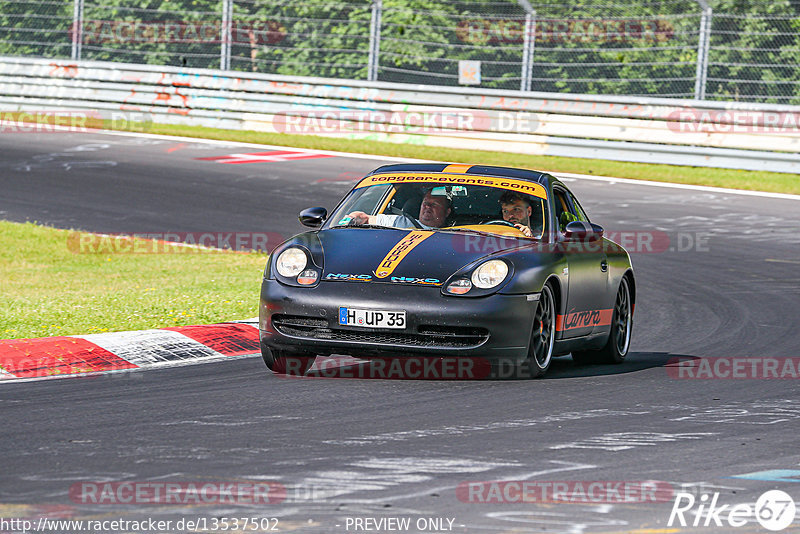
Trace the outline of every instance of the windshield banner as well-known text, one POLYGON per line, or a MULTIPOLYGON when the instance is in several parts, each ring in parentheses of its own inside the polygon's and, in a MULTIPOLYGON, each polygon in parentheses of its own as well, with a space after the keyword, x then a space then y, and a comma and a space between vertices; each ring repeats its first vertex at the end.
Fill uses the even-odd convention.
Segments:
POLYGON ((361 188, 374 185, 384 184, 417 183, 466 185, 484 186, 505 189, 535 196, 543 199, 547 198, 546 191, 542 185, 531 181, 499 177, 494 177, 475 175, 436 173, 387 173, 371 175, 361 180, 356 188, 361 188))

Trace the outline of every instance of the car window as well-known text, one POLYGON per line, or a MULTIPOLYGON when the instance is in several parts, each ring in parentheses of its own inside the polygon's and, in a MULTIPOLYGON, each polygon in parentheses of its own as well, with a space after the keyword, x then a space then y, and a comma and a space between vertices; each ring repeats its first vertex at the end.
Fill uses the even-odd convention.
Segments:
POLYGON ((387 198, 391 198, 394 192, 393 186, 386 184, 362 189, 354 191, 348 210, 351 211, 359 210, 370 214, 374 214, 377 208, 386 203, 387 198))
POLYGON ((445 229, 481 226, 480 231, 509 235, 509 227, 519 224, 530 227, 532 237, 540 239, 546 227, 547 215, 547 201, 544 189, 541 185, 528 182, 481 177, 469 178, 443 176, 442 181, 386 183, 356 187, 329 219, 328 226, 347 226, 350 222, 350 214, 357 211, 373 217, 373 225, 401 228, 415 228, 414 220, 428 227, 445 229), (435 224, 427 224, 432 218, 430 211, 430 199, 441 199, 433 204, 445 202, 449 211, 445 218, 438 217, 435 224), (510 203, 526 206, 522 215, 504 215, 502 207, 510 203), (490 185, 460 184, 466 180, 481 181, 490 185), (420 212, 423 204, 429 206, 427 215, 420 212), (525 187, 534 193, 524 193, 525 187), (492 184, 493 179, 498 185, 492 184), (517 190, 511 189, 512 184, 517 190))
POLYGON ((573 210, 567 196, 568 194, 565 190, 558 188, 554 188, 553 191, 554 195, 555 213, 560 232, 565 232, 565 228, 568 223, 579 219, 577 215, 573 210))
POLYGON ((588 222, 590 222, 588 217, 583 209, 580 205, 575 197, 567 190, 566 194, 572 209, 571 211, 577 216, 577 220, 588 222))

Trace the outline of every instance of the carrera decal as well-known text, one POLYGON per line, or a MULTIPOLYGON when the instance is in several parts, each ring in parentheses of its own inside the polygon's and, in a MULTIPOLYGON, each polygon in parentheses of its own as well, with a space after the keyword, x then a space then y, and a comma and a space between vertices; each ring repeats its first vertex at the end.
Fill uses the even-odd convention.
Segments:
POLYGON ((372 280, 372 275, 363 274, 359 275, 355 274, 330 273, 325 276, 325 280, 340 281, 347 281, 368 282, 372 280))
POLYGON ((569 313, 566 315, 557 315, 556 320, 556 330, 561 331, 592 326, 606 326, 611 324, 613 313, 613 309, 604 309, 602 310, 591 310, 569 313))
POLYGON ((486 186, 505 189, 535 196, 543 199, 547 198, 546 191, 542 185, 534 182, 509 178, 482 176, 478 175, 421 173, 417 174, 411 173, 387 173, 369 176, 361 180, 356 187, 356 189, 379 184, 414 183, 425 183, 486 186))
POLYGON ((411 250, 434 233, 431 231, 412 231, 393 247, 379 264, 375 271, 377 278, 385 278, 389 276, 411 250))

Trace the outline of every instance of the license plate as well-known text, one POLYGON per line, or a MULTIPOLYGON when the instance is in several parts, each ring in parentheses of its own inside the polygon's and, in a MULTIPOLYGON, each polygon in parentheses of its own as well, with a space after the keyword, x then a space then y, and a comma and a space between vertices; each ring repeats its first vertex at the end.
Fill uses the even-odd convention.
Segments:
POLYGON ((390 328, 401 329, 405 327, 406 323, 406 311, 366 310, 342 307, 339 307, 339 325, 378 328, 390 328))

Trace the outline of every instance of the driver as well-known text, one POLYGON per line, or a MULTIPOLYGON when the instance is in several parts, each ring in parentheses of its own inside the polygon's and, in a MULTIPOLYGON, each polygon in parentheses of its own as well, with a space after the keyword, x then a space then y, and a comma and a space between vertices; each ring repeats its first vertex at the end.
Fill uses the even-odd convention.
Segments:
POLYGON ((517 193, 510 191, 506 191, 501 196, 499 200, 501 207, 503 219, 508 222, 511 223, 527 237, 533 237, 531 226, 530 217, 532 213, 532 209, 530 202, 517 193))
MULTIPOLYGON (((441 228, 452 211, 452 207, 450 199, 446 196, 433 196, 429 190, 422 201, 418 220, 424 229, 441 228)), ((404 215, 390 215, 386 214, 368 215, 362 211, 354 211, 347 215, 352 219, 351 224, 355 225, 370 224, 401 228, 407 228, 415 226, 412 220, 408 217, 404 215)))

